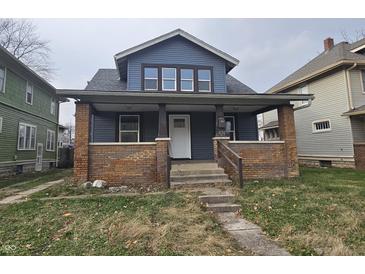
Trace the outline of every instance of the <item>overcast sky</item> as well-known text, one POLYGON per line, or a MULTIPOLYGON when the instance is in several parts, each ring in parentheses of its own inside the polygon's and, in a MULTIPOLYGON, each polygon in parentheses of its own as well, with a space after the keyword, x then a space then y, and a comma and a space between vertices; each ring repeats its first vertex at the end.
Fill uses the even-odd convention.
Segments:
MULTIPOLYGON (((230 72, 234 76, 258 92, 264 92, 279 81, 320 53, 323 49, 323 40, 328 37, 333 37, 336 43, 343 40, 341 32, 345 31, 351 36, 355 36, 356 31, 365 29, 365 19, 37 19, 33 22, 37 25, 41 37, 50 41, 50 47, 52 51, 52 61, 56 70, 55 78, 51 83, 57 88, 68 88, 83 89, 99 68, 114 68, 114 54, 177 28, 181 28, 202 40, 240 60, 240 64, 230 72)), ((61 104, 60 123, 64 124, 73 121, 74 103, 61 104)))

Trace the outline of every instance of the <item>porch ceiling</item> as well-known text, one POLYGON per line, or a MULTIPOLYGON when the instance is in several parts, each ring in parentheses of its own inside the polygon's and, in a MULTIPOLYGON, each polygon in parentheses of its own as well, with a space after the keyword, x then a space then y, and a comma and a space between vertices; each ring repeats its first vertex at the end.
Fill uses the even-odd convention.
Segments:
POLYGON ((191 93, 163 92, 127 91, 123 92, 113 91, 108 92, 102 91, 76 90, 62 90, 58 89, 57 94, 64 97, 69 97, 87 103, 91 103, 100 108, 107 105, 112 104, 120 105, 127 104, 133 104, 148 105, 165 104, 171 108, 173 104, 177 108, 184 105, 192 111, 193 108, 202 111, 202 106, 208 107, 213 107, 216 105, 224 105, 226 112, 229 108, 236 109, 237 111, 254 112, 266 111, 271 108, 275 108, 280 105, 290 104, 291 101, 305 101, 314 99, 314 95, 284 94, 233 94, 211 93, 191 93))

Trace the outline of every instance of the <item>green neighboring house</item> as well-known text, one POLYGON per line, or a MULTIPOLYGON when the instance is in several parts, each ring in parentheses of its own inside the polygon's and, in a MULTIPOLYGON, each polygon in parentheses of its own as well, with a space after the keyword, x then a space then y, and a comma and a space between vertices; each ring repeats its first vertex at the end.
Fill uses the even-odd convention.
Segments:
POLYGON ((59 105, 59 100, 55 93, 55 88, 12 55, 4 48, 0 46, 0 176, 5 176, 11 174, 17 174, 32 171, 42 171, 56 166, 57 162, 57 144, 59 105))

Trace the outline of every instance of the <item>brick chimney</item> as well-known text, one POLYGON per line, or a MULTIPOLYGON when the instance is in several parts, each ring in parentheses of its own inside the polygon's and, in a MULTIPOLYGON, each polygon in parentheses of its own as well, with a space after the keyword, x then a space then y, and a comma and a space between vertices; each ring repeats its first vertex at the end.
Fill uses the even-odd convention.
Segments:
POLYGON ((324 40, 324 50, 326 51, 331 49, 331 47, 332 49, 334 45, 334 41, 332 37, 331 39, 330 37, 324 40))

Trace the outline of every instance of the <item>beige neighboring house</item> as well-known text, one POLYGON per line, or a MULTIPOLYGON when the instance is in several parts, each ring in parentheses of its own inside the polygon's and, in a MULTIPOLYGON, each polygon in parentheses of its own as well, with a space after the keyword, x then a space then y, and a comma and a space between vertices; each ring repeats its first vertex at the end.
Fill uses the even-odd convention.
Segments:
MULTIPOLYGON (((365 44, 365 38, 353 43, 341 42, 335 45, 333 38, 327 38, 324 42, 324 51, 305 65, 268 90, 266 93, 313 94, 316 99, 311 102, 300 102, 294 103, 297 141, 299 161, 303 164, 314 166, 329 166, 365 168, 365 44)), ((266 140, 273 140, 278 139, 278 129, 277 114, 275 110, 263 114, 263 126, 259 129, 266 140)))

